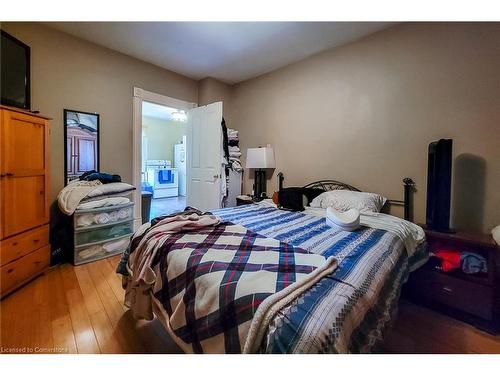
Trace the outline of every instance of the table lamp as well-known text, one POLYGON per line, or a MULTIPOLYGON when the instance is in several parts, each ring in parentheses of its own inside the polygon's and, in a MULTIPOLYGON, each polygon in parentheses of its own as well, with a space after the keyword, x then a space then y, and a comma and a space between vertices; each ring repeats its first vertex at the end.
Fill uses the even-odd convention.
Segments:
POLYGON ((262 198, 266 191, 266 180, 265 169, 275 168, 275 163, 274 152, 271 147, 267 146, 268 147, 251 148, 247 149, 246 168, 255 169, 254 186, 254 198, 262 198))

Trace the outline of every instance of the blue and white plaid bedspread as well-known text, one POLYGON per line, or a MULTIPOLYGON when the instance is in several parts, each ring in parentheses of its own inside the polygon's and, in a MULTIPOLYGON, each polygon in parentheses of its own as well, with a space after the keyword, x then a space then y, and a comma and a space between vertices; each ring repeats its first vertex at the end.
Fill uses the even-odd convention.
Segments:
MULTIPOLYGON (((379 344, 390 325, 392 316, 398 301, 402 285, 407 279, 411 261, 408 257, 402 241, 395 235, 383 230, 364 228, 354 232, 340 231, 327 226, 324 219, 298 212, 289 212, 259 205, 247 205, 217 210, 212 212, 224 220, 242 225, 255 232, 325 256, 335 256, 339 263, 337 270, 323 279, 279 313, 270 326, 260 351, 268 353, 363 353, 370 352, 379 344)), ((419 250, 412 258, 421 258, 424 251, 419 250)))

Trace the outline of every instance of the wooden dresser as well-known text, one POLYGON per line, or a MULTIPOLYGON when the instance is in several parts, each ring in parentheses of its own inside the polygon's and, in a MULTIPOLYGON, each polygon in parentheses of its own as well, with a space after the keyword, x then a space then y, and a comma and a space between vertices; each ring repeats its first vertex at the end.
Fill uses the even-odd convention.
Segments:
POLYGON ((464 251, 479 255, 485 259, 487 272, 474 274, 468 274, 459 269, 443 272, 439 261, 432 257, 424 266, 411 274, 405 289, 405 295, 414 301, 474 325, 479 328, 495 334, 500 331, 500 250, 494 241, 491 235, 465 232, 443 233, 426 229, 427 242, 431 253, 441 250, 464 251))
POLYGON ((0 295, 1 299, 15 289, 43 272, 49 267, 50 261, 49 230, 49 122, 48 118, 15 108, 0 106, 1 115, 0 142, 0 295))

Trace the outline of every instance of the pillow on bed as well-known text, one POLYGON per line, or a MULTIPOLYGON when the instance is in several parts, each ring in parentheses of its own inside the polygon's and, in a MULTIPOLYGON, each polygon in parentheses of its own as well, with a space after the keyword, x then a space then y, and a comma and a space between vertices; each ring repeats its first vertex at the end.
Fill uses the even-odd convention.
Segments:
POLYGON ((311 202, 310 206, 316 208, 326 208, 330 206, 339 211, 345 211, 354 208, 361 212, 379 212, 387 200, 385 197, 374 193, 360 192, 345 190, 336 190, 325 192, 318 196, 311 202))

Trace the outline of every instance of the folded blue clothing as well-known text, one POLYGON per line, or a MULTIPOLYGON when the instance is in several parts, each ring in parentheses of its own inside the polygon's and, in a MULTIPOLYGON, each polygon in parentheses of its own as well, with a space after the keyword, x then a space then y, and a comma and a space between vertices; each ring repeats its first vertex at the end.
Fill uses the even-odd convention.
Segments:
POLYGON ((482 256, 476 253, 466 252, 461 252, 461 267, 463 272, 469 274, 483 273, 487 273, 487 264, 486 259, 482 256))

